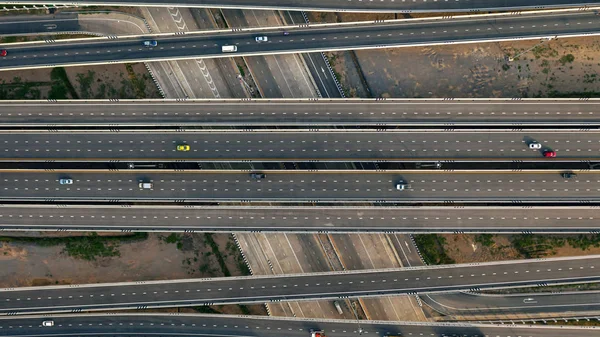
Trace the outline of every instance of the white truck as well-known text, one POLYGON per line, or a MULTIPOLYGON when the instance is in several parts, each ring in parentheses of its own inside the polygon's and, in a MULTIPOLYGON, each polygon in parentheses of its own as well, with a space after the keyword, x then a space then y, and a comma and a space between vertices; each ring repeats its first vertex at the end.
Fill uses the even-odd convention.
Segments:
POLYGON ((235 45, 223 45, 222 47, 222 51, 223 53, 230 52, 236 52, 237 50, 237 46, 235 45))

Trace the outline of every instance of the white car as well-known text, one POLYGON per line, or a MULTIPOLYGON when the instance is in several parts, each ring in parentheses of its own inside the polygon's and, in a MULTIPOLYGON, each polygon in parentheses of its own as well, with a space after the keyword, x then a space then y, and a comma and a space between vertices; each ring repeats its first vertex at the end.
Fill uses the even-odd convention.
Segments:
POLYGON ((266 36, 259 36, 255 38, 255 41, 258 42, 266 42, 268 41, 268 37, 266 36))
POLYGON ((73 184, 73 180, 68 178, 62 178, 64 179, 59 179, 59 184, 64 185, 68 185, 73 184))
POLYGON ((46 327, 50 327, 54 326, 54 322, 51 320, 47 320, 49 321, 44 321, 42 322, 42 326, 46 327))
POLYGON ((529 148, 532 149, 541 149, 542 145, 540 143, 536 142, 533 142, 529 144, 529 148))
POLYGON ((405 181, 401 180, 396 183, 396 190, 400 191, 404 191, 404 190, 412 188, 410 187, 412 186, 405 181))

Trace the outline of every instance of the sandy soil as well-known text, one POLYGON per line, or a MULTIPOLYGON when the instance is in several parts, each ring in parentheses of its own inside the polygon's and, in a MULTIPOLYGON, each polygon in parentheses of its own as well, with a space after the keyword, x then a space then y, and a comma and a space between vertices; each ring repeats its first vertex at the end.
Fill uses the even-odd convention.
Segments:
MULTIPOLYGON (((129 65, 121 64, 102 65, 86 67, 69 67, 65 68, 68 77, 79 98, 161 98, 160 94, 150 76, 143 63, 138 63, 129 65)), ((28 70, 8 71, 0 71, 1 99, 46 99, 52 87, 57 85, 58 81, 51 78, 51 69, 32 69, 28 70)), ((69 93, 66 97, 71 98, 69 93)))
POLYGON ((526 51, 537 45, 539 41, 458 45, 411 48, 399 48, 383 50, 357 51, 358 58, 368 83, 374 95, 384 97, 552 97, 564 95, 573 91, 590 93, 600 91, 600 83, 597 79, 597 72, 600 68, 600 45, 597 38, 583 38, 581 39, 565 39, 543 43, 532 50, 526 51), (565 61, 564 57, 570 54, 574 56, 572 62, 565 61), (511 62, 507 59, 524 53, 511 62))
MULTIPOLYGON (((122 243, 118 245, 120 257, 103 258, 93 262, 74 259, 63 253, 63 246, 41 246, 28 243, 0 242, 0 260, 3 267, 0 271, 0 287, 59 284, 109 282, 205 277, 224 276, 210 246, 205 245, 203 234, 185 234, 175 243, 165 243, 165 235, 150 234, 147 240, 122 243)), ((226 234, 214 234, 215 241, 224 244, 231 240, 231 236, 226 234)), ((233 261, 228 267, 232 275, 242 274, 233 261)), ((226 248, 219 248, 224 252, 226 248)))
MULTIPOLYGON (((447 255, 458 263, 484 262, 522 259, 526 257, 514 248, 509 235, 495 235, 493 238, 493 245, 489 247, 484 246, 480 243, 476 241, 476 235, 460 234, 462 235, 442 235, 446 240, 444 247, 447 255)), ((585 250, 570 246, 567 241, 562 247, 553 247, 542 252, 540 257, 544 256, 549 257, 577 256, 586 255, 600 254, 600 247, 591 247, 585 250)), ((563 238, 566 236, 559 236, 563 238)))

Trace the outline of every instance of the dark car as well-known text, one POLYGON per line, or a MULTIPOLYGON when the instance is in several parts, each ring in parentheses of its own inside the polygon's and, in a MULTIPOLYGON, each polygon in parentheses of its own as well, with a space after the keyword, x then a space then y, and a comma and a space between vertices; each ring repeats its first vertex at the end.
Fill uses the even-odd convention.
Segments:
POLYGON ((564 179, 569 179, 577 176, 578 175, 572 172, 563 172, 562 174, 561 172, 561 177, 566 178, 564 179))
POLYGON ((556 153, 555 151, 547 150, 543 152, 543 156, 547 158, 551 158, 556 157, 556 153))
POLYGON ((264 179, 266 178, 266 174, 262 173, 251 173, 250 177, 257 180, 264 179))

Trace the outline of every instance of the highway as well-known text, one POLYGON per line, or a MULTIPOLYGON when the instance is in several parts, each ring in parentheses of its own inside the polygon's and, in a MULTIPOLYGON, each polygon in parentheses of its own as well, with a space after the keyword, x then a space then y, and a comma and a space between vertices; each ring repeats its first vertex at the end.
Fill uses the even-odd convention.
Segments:
POLYGON ((112 310, 122 308, 136 308, 190 306, 232 303, 252 303, 378 296, 397 294, 441 293, 470 290, 540 286, 575 283, 599 282, 600 255, 589 255, 580 257, 525 260, 472 264, 355 271, 315 273, 293 275, 154 281, 141 281, 124 283, 73 285, 1 289, 0 314, 9 315, 52 312, 77 312, 81 310, 112 310))
POLYGON ((582 291, 580 292, 555 292, 497 295, 466 293, 447 294, 435 296, 423 295, 422 300, 437 311, 453 318, 464 319, 490 319, 502 317, 501 315, 508 315, 522 317, 537 317, 545 315, 552 317, 566 317, 588 313, 594 313, 600 311, 600 291, 582 291))
POLYGON ((509 233, 598 233, 598 206, 553 206, 549 207, 515 206, 493 207, 484 206, 438 207, 419 206, 411 207, 329 207, 312 206, 308 207, 248 206, 145 206, 135 205, 127 207, 120 205, 61 205, 28 204, 24 205, 0 205, 0 231, 75 231, 200 232, 323 233, 509 233))
POLYGON ((152 48, 143 47, 142 41, 152 37, 120 38, 116 39, 102 38, 75 40, 60 40, 53 43, 30 43, 7 45, 8 55, 0 60, 0 70, 92 64, 117 63, 220 57, 260 55, 335 50, 341 50, 455 43, 466 43, 503 40, 549 38, 600 34, 600 17, 590 10, 547 14, 492 16, 459 19, 413 20, 390 23, 344 24, 295 28, 247 29, 178 35, 162 35, 156 38, 159 46, 152 48), (237 53, 221 53, 222 45, 238 45, 237 53), (267 43, 257 43, 254 38, 258 35, 268 36, 267 43), (282 35, 283 30, 290 32, 287 36, 282 35))
POLYGON ((60 13, 56 15, 42 16, 29 15, 21 16, 5 16, 0 18, 0 36, 21 35, 46 34, 57 34, 61 33, 82 31, 77 13, 72 12, 70 13, 60 13))
POLYGON ((190 130, 170 131, 166 130, 134 131, 29 131, 0 131, 0 143, 4 148, 0 153, 0 161, 75 161, 104 161, 115 160, 138 161, 165 161, 169 160, 202 161, 278 161, 376 161, 380 160, 397 161, 433 161, 444 160, 467 161, 505 161, 522 160, 542 162, 584 160, 595 161, 600 159, 600 130, 577 129, 565 130, 532 130, 522 129, 518 131, 481 129, 471 130, 440 129, 436 130, 341 130, 324 129, 260 131, 254 130, 190 130), (543 153, 546 149, 557 152, 556 158, 544 158, 543 153), (527 144, 534 141, 541 143, 542 149, 531 150, 527 144), (176 150, 177 144, 190 144, 190 150, 186 152, 176 150))
POLYGON ((515 127, 528 126, 570 126, 597 127, 600 123, 600 100, 592 99, 584 101, 577 99, 523 99, 518 101, 501 99, 456 99, 451 101, 440 99, 388 99, 384 101, 372 99, 319 99, 292 99, 274 100, 268 99, 248 100, 188 100, 181 102, 174 100, 124 100, 113 102, 107 100, 50 102, 46 101, 10 102, 0 102, 0 127, 107 127, 143 127, 162 126, 167 127, 190 126, 236 126, 240 127, 261 126, 411 126, 482 126, 491 125, 515 127))
MULTIPOLYGON (((599 5, 600 1, 584 0, 529 0, 525 2, 521 0, 471 0, 449 1, 398 1, 390 0, 374 2, 364 2, 357 0, 344 1, 338 0, 322 0, 317 2, 309 0, 256 0, 252 1, 244 0, 160 0, 85 0, 77 4, 114 5, 143 6, 168 6, 222 8, 280 9, 301 10, 353 11, 364 12, 459 12, 526 9, 538 9, 562 7, 578 7, 599 5)), ((39 0, 25 0, 22 4, 46 4, 46 2, 39 0)), ((56 4, 71 4, 71 2, 61 1, 56 4)), ((6 4, 14 4, 10 1, 6 0, 0 2, 6 4)))
POLYGON ((471 203, 504 202, 574 203, 599 201, 600 177, 597 173, 583 172, 573 179, 563 179, 557 171, 511 172, 449 172, 439 171, 412 173, 365 171, 329 171, 322 173, 304 172, 268 172, 267 177, 261 180, 253 179, 250 174, 231 171, 217 173, 197 171, 158 173, 151 171, 82 171, 64 172, 39 170, 17 172, 5 170, 0 179, 0 200, 37 201, 167 201, 175 202, 208 201, 231 201, 235 202, 264 201, 293 202, 401 202, 405 203, 458 201, 471 203), (410 183, 411 187, 404 191, 396 191, 395 184, 401 179, 410 183), (152 189, 140 189, 137 184, 142 181, 154 183, 152 189), (75 182, 71 185, 61 185, 57 182, 61 178, 71 178, 75 182))
MULTIPOLYGON (((143 336, 218 336, 241 337, 255 336, 260 337, 310 337, 310 330, 324 330, 329 337, 355 337, 359 335, 359 326, 355 320, 300 319, 295 318, 199 314, 180 314, 139 313, 127 314, 93 314, 21 317, 0 317, 0 336, 22 337, 63 336, 111 336, 120 337, 143 336), (41 326, 41 322, 48 319, 54 320, 55 326, 51 328, 41 326)), ((417 323, 390 321, 361 321, 360 326, 365 336, 427 336, 432 337, 453 336, 476 337, 490 336, 499 337, 595 337, 598 333, 598 327, 508 325, 449 323, 417 323)))

